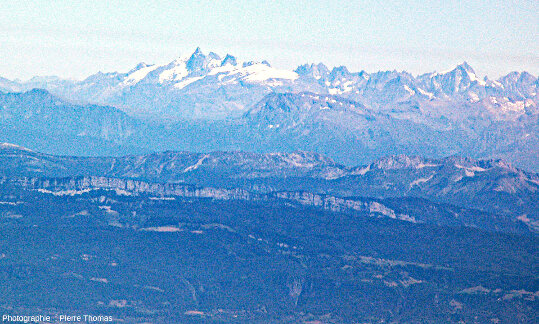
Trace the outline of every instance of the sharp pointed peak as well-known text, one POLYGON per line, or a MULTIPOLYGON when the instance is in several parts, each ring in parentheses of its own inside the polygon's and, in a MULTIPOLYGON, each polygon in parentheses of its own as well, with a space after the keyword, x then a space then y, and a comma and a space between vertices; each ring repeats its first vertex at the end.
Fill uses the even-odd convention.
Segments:
POLYGON ((457 65, 456 69, 461 69, 471 73, 475 74, 475 72, 473 68, 465 61, 463 61, 463 62, 457 65))
POLYGON ((189 60, 192 60, 201 57, 206 57, 200 48, 201 47, 197 47, 194 52, 190 55, 189 60))
POLYGON ((199 47, 197 47, 193 53, 192 55, 201 54, 203 54, 201 48, 199 47))
POLYGON ((465 73, 472 76, 475 76, 476 74, 473 68, 465 61, 461 63, 456 65, 454 68, 440 72, 436 73, 437 72, 429 74, 432 76, 439 75, 444 75, 458 73, 464 72, 465 73))
POLYGON ((188 54, 184 54, 177 57, 172 63, 176 63, 184 62, 195 59, 199 57, 205 57, 205 56, 200 48, 201 47, 197 47, 192 53, 188 54))
POLYGON ((236 57, 233 56, 227 53, 221 64, 223 66, 227 64, 231 64, 231 65, 235 66, 237 65, 237 61, 236 57))
POLYGON ((193 71, 203 69, 205 66, 206 57, 202 52, 198 46, 197 48, 189 58, 186 62, 186 66, 188 70, 193 71))

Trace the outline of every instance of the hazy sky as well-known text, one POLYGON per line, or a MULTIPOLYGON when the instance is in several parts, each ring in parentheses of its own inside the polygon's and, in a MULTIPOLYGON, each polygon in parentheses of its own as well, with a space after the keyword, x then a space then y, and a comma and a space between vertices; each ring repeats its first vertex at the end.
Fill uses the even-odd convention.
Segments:
POLYGON ((416 74, 438 70, 446 70, 463 61, 467 61, 480 76, 487 75, 494 78, 514 70, 526 70, 535 75, 539 74, 539 1, 454 1, 448 0, 424 1, 242 1, 238 0, 216 1, 113 1, 1 0, 0 5, 0 77, 27 79, 35 75, 54 75, 80 79, 99 71, 127 71, 140 62, 163 64, 191 52, 199 45, 205 53, 213 50, 219 54, 231 53, 241 60, 268 60, 273 66, 290 69, 307 62, 323 62, 330 66, 347 65, 351 71, 406 70, 416 74))

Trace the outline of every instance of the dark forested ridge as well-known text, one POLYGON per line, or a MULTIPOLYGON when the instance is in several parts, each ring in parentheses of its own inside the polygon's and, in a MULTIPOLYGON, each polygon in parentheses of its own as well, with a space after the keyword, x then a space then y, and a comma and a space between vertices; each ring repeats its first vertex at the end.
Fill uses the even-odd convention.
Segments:
POLYGON ((318 154, 304 152, 260 154, 237 152, 194 153, 169 152, 135 156, 101 158, 55 156, 35 152, 14 145, 2 144, 0 162, 0 313, 44 313, 105 314, 127 323, 215 322, 276 323, 315 322, 326 323, 439 322, 536 322, 539 292, 536 224, 538 176, 497 160, 476 160, 454 157, 439 159, 398 156, 388 157, 366 166, 347 167, 318 154))

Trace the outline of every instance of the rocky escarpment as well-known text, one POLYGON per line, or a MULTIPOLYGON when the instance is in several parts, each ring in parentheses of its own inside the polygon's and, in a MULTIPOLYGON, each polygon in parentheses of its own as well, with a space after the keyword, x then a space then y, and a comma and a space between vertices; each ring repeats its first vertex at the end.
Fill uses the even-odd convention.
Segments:
POLYGON ((191 198, 208 198, 220 200, 229 200, 266 201, 285 200, 330 211, 341 212, 357 212, 366 213, 372 216, 388 217, 415 222, 414 218, 407 215, 400 214, 378 202, 371 199, 349 199, 320 194, 305 192, 275 192, 264 194, 253 193, 239 188, 233 189, 206 187, 198 187, 193 185, 173 183, 155 183, 129 179, 89 176, 90 177, 56 178, 22 177, 18 178, 0 178, 0 186, 11 187, 16 187, 26 190, 36 191, 57 196, 71 196, 80 195, 93 190, 112 190, 115 194, 126 195, 155 195, 161 197, 169 196, 191 198))
MULTIPOLYGON (((249 153, 240 151, 199 153, 170 151, 159 153, 118 157, 83 157, 57 156, 35 152, 15 145, 5 143, 0 145, 0 177, 28 185, 37 180, 36 189, 53 190, 46 186, 57 186, 56 191, 88 190, 95 188, 127 191, 131 194, 166 195, 197 198, 262 200, 267 199, 286 199, 275 195, 286 191, 289 200, 327 210, 358 210, 371 214, 370 207, 354 207, 355 202, 363 199, 380 202, 389 199, 398 198, 405 201, 417 203, 419 199, 427 200, 429 206, 448 204, 470 211, 465 217, 458 211, 446 212, 443 218, 450 223, 477 226, 484 228, 505 228, 495 225, 500 221, 504 224, 522 223, 534 230, 539 228, 539 201, 536 196, 539 191, 539 175, 516 168, 501 160, 478 160, 455 156, 439 159, 430 159, 414 156, 398 155, 385 157, 365 166, 351 167, 339 164, 320 154, 300 151, 291 153, 249 153)), ((446 206, 422 210, 416 206, 413 214, 409 211, 384 212, 384 217, 401 218, 399 214, 408 215, 419 222, 430 222, 434 216, 432 210, 447 210, 446 206)), ((393 211, 403 207, 398 204, 390 207, 393 211)))
POLYGON ((298 208, 306 207, 330 212, 345 213, 363 216, 395 219, 408 222, 455 226, 470 226, 493 230, 497 230, 513 232, 525 232, 528 228, 521 222, 517 222, 510 218, 492 214, 478 210, 437 203, 418 198, 390 198, 382 199, 363 197, 341 197, 328 194, 311 192, 303 190, 285 190, 265 192, 255 192, 241 188, 206 187, 182 183, 165 183, 97 176, 50 178, 42 177, 0 177, 0 190, 13 193, 19 190, 36 194, 50 195, 58 197, 81 197, 84 201, 88 196, 83 195, 96 195, 108 197, 123 196, 147 197, 160 200, 177 199, 201 200, 206 199, 221 201, 245 201, 256 204, 267 204, 281 206, 294 206, 298 208))

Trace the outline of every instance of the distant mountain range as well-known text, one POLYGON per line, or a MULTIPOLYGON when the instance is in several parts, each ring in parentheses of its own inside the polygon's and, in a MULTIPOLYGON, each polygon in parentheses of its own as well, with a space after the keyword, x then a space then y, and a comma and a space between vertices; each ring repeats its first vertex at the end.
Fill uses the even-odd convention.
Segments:
POLYGON ((488 105, 482 102, 443 106, 433 101, 407 108, 398 107, 390 111, 366 105, 340 96, 308 92, 294 93, 269 93, 239 117, 222 120, 186 120, 174 122, 142 119, 130 115, 116 107, 91 104, 74 104, 47 91, 35 89, 24 93, 0 93, 0 139, 47 153, 77 155, 115 155, 136 154, 154 151, 175 150, 206 152, 220 150, 239 150, 255 152, 291 152, 296 150, 313 151, 328 155, 341 163, 352 165, 366 164, 387 155, 402 154, 438 158, 457 154, 474 158, 502 158, 520 167, 539 171, 539 113, 530 106, 522 110, 503 110, 503 106, 488 105))
POLYGON ((198 47, 192 55, 183 56, 165 65, 149 65, 142 62, 127 73, 112 72, 95 74, 81 81, 66 80, 56 77, 35 77, 26 82, 19 83, 4 79, 0 80, 0 91, 25 91, 35 88, 43 88, 58 96, 74 101, 116 106, 130 114, 157 119, 167 118, 182 119, 220 119, 240 116, 270 92, 307 92, 336 95, 359 102, 369 107, 392 112, 427 107, 463 105, 480 106, 496 111, 495 115, 502 119, 515 118, 523 114, 537 112, 538 78, 526 72, 513 72, 496 80, 480 79, 468 63, 462 63, 452 70, 440 73, 429 73, 415 77, 408 72, 387 71, 374 73, 360 72, 351 72, 344 66, 329 69, 323 64, 302 65, 292 71, 273 68, 267 61, 257 62, 241 62, 231 55, 227 55, 223 58, 211 51, 207 56, 198 47))
POLYGON ((99 73, 80 81, 66 80, 55 77, 36 77, 24 83, 0 78, 0 108, 1 140, 56 154, 92 155, 124 154, 168 150, 184 150, 204 152, 216 150, 240 150, 260 152, 305 150, 319 152, 347 164, 365 164, 389 154, 417 155, 436 158, 458 154, 475 158, 502 158, 518 166, 532 170, 539 170, 539 137, 538 78, 526 72, 514 72, 496 80, 480 79, 468 64, 464 63, 447 72, 424 74, 416 77, 406 72, 389 71, 373 73, 348 71, 347 67, 337 67, 330 70, 323 64, 302 65, 293 71, 275 69, 267 62, 241 62, 231 55, 222 57, 212 52, 206 55, 198 47, 195 52, 164 65, 149 65, 142 63, 127 73, 99 73))

